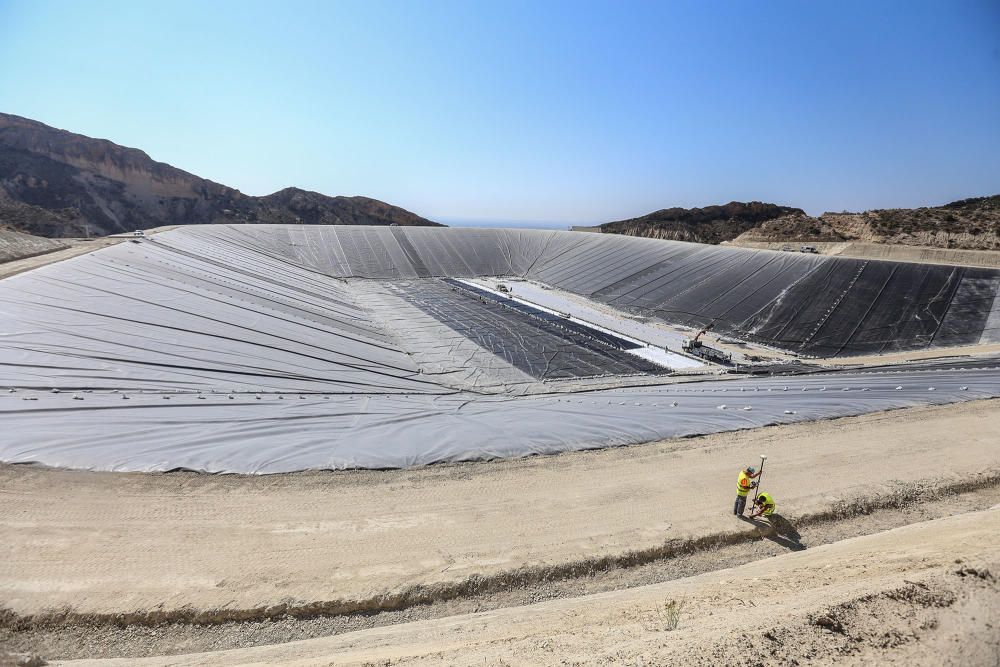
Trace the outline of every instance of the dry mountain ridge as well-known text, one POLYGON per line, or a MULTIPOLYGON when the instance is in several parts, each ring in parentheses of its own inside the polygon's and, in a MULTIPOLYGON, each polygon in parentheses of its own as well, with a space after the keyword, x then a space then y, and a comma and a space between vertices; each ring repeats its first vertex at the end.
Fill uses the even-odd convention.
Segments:
POLYGON ((665 209, 636 218, 608 223, 600 226, 601 232, 706 243, 741 242, 825 242, 861 241, 871 243, 979 250, 1000 250, 1000 195, 962 200, 935 207, 872 210, 859 213, 825 213, 817 217, 809 216, 801 209, 759 202, 731 202, 725 205, 691 209, 675 208, 665 209))
POLYGON ((0 223, 34 234, 50 237, 100 235, 167 225, 222 223, 372 224, 427 225, 438 224, 398 207, 366 197, 332 197, 291 187, 263 197, 248 196, 235 189, 207 180, 153 159, 140 150, 50 127, 34 120, 0 113, 0 223))
POLYGON ((787 216, 806 215, 801 209, 754 201, 747 203, 734 201, 727 204, 687 209, 677 207, 659 210, 641 217, 607 223, 600 226, 603 232, 672 240, 717 244, 731 239, 767 221, 787 216))

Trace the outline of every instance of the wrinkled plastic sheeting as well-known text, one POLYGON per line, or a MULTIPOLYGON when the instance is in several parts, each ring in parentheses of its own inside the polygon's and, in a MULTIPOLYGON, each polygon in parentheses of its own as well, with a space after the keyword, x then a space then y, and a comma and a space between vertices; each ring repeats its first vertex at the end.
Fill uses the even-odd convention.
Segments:
POLYGON ((446 390, 421 377, 414 362, 371 322, 345 282, 278 260, 255 255, 252 262, 220 262, 145 243, 120 245, 0 281, 0 385, 7 387, 231 391, 426 392, 440 393, 446 390))
POLYGON ((559 318, 545 320, 492 300, 480 301, 480 296, 467 286, 454 287, 440 280, 423 280, 400 289, 403 298, 426 314, 520 370, 540 380, 586 378, 613 375, 664 374, 668 369, 595 340, 601 332, 591 335, 582 327, 560 326, 559 318))
POLYGON ((515 276, 529 278, 630 311, 659 318, 672 324, 700 327, 710 324, 720 333, 808 355, 830 357, 1000 341, 1000 270, 865 260, 656 240, 613 235, 531 230, 450 229, 446 228, 267 226, 206 226, 180 229, 156 236, 156 243, 226 263, 247 264, 258 254, 334 276, 388 279, 427 277, 515 276))
MULTIPOLYGON (((949 370, 760 381, 719 382, 514 398, 461 393, 422 373, 391 332, 374 322, 363 291, 343 278, 413 279, 440 276, 521 275, 620 307, 691 325, 716 322, 716 330, 801 350, 834 354, 988 340, 1000 323, 996 303, 997 271, 849 260, 601 235, 535 231, 279 226, 221 226, 178 229, 134 243, 125 243, 0 281, 0 386, 18 391, 0 396, 0 460, 108 470, 157 470, 185 468, 215 472, 279 472, 309 468, 398 467, 584 449, 997 395, 997 369, 949 370)), ((459 348, 445 340, 439 358, 459 348)))
MULTIPOLYGON (((0 414, 6 435, 0 443, 0 459, 10 462, 37 462, 53 466, 105 470, 155 471, 182 468, 211 472, 274 473, 307 469, 396 468, 428 464, 506 458, 641 443, 654 440, 861 414, 881 410, 995 397, 1000 393, 1000 368, 891 372, 709 382, 519 398, 502 398, 460 394, 445 396, 413 395, 352 396, 242 395, 173 395, 168 401, 158 394, 133 394, 126 402, 120 395, 91 393, 78 400, 66 394, 44 394, 25 402, 26 391, 0 396, 0 414)), ((872 455, 878 455, 879 443, 872 442, 872 455)))

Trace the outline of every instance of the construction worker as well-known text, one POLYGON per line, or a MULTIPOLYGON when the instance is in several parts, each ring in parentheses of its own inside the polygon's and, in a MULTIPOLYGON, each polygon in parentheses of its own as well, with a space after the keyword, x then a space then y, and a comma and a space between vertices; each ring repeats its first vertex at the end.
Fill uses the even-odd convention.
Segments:
POLYGON ((751 489, 755 488, 756 484, 753 480, 760 476, 761 473, 757 471, 753 466, 749 466, 745 469, 740 471, 737 486, 737 496, 734 508, 734 515, 742 516, 744 512, 748 493, 751 489))
POLYGON ((755 518, 762 515, 770 520, 771 515, 774 514, 776 507, 776 503, 770 494, 765 492, 760 492, 756 499, 756 507, 750 518, 755 518))

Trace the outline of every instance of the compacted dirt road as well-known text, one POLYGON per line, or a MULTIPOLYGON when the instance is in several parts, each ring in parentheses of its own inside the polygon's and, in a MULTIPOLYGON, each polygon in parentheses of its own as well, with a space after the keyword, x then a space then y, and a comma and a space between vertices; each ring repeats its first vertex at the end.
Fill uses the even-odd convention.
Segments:
POLYGON ((901 482, 975 480, 1000 470, 1000 401, 983 401, 959 405, 912 409, 825 422, 776 427, 608 450, 504 462, 435 467, 405 471, 316 473, 251 477, 230 475, 85 473, 24 466, 0 466, 0 602, 18 619, 67 609, 79 615, 119 616, 125 622, 184 618, 204 621, 277 617, 287 612, 326 613, 393 607, 404 593, 432 601, 439 592, 453 595, 485 578, 544 572, 597 558, 626 558, 635 551, 673 548, 699 538, 729 539, 754 530, 731 515, 737 471, 765 452, 770 456, 762 486, 776 497, 781 512, 792 520, 826 512, 844 502, 891 493, 901 482))
POLYGON ((996 666, 1000 648, 996 611, 1000 606, 1000 507, 927 522, 673 582, 488 612, 396 625, 312 640, 237 650, 156 658, 64 663, 75 665, 134 665, 144 667, 219 665, 460 665, 563 664, 580 665, 713 664, 726 665, 803 664, 996 666))

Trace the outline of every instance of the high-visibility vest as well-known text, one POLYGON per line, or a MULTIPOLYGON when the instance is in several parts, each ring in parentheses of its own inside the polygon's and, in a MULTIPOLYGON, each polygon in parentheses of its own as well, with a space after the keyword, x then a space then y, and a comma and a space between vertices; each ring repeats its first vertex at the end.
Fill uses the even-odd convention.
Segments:
POLYGON ((739 496, 745 497, 751 489, 751 479, 744 469, 739 473, 737 488, 737 492, 739 496))
POLYGON ((770 494, 763 492, 758 495, 758 501, 762 500, 764 508, 763 514, 766 516, 773 514, 776 508, 776 504, 770 494))

